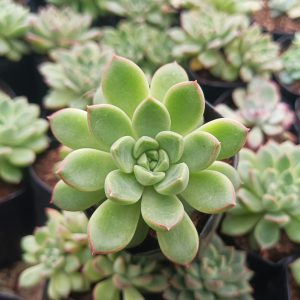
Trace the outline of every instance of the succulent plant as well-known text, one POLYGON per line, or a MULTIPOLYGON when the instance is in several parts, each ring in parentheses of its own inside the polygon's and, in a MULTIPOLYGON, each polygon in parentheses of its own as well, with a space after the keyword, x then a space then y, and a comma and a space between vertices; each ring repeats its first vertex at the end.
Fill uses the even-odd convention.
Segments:
POLYGON ((51 89, 50 90, 44 99, 45 106, 49 109, 57 109, 65 107, 74 107, 82 109, 86 109, 86 106, 92 103, 95 93, 99 85, 101 76, 104 68, 111 57, 111 53, 108 50, 104 51, 97 43, 90 41, 83 44, 76 45, 70 49, 59 49, 52 52, 51 55, 53 62, 46 62, 40 66, 40 71, 44 77, 46 82, 51 89))
POLYGON ((31 287, 46 279, 49 280, 47 291, 48 295, 51 299, 64 299, 72 292, 82 292, 88 290, 90 286, 90 281, 83 275, 82 271, 83 265, 92 257, 88 247, 87 232, 87 227, 88 221, 85 215, 80 212, 63 212, 61 213, 54 209, 47 209, 48 220, 45 226, 37 228, 33 235, 23 237, 21 244, 24 253, 23 257, 24 261, 31 265, 21 273, 18 284, 22 287, 31 287))
POLYGON ((300 172, 300 147, 288 141, 281 144, 271 141, 259 149, 257 153, 247 149, 243 149, 240 153, 240 160, 238 170, 243 183, 237 194, 238 199, 236 207, 227 214, 222 225, 222 229, 224 233, 232 236, 240 236, 245 235, 249 236, 253 248, 269 249, 276 245, 279 241, 281 230, 285 232, 290 240, 299 244, 300 240, 299 228, 300 224, 300 188, 299 184, 300 172))
POLYGON ((127 59, 115 55, 103 76, 101 86, 105 103, 87 107, 87 112, 71 108, 58 111, 49 118, 53 133, 60 142, 74 150, 63 161, 58 172, 61 179, 54 188, 53 201, 58 207, 68 210, 82 210, 102 202, 89 219, 89 239, 93 254, 115 253, 126 247, 140 244, 147 235, 149 227, 156 231, 159 244, 164 254, 170 259, 181 264, 189 263, 197 254, 199 239, 195 226, 186 212, 182 202, 203 213, 219 213, 235 206, 234 186, 238 185, 238 178, 234 168, 223 162, 214 162, 233 156, 243 145, 246 139, 247 130, 241 123, 228 119, 217 119, 201 126, 205 104, 203 94, 197 82, 190 82, 184 70, 175 63, 164 65, 153 76, 150 89, 145 75, 139 67, 127 59))
POLYGON ((13 2, 12 0, 0 0, 0 56, 4 56, 10 60, 16 61, 20 59, 27 51, 27 47, 22 39, 23 39, 28 28, 28 22, 29 10, 22 6, 13 2))
POLYGON ((155 25, 156 27, 165 28, 169 27, 172 22, 173 16, 173 12, 169 3, 169 0, 150 0, 146 1, 142 0, 109 0, 105 1, 101 0, 103 8, 112 13, 120 16, 125 17, 132 22, 137 23, 155 25))
POLYGON ((251 300, 254 298, 251 296, 252 288, 249 281, 252 276, 252 272, 246 267, 246 256, 244 252, 236 250, 233 247, 225 246, 221 239, 215 235, 212 241, 202 255, 197 257, 190 266, 186 268, 179 266, 175 266, 168 270, 170 278, 170 284, 163 294, 165 300, 195 299, 212 300, 223 300, 227 299, 234 300, 251 300))
POLYGON ((300 286, 300 258, 298 258, 289 265, 293 278, 298 286, 300 286))
POLYGON ((263 144, 270 138, 281 140, 285 140, 289 138, 289 134, 288 131, 294 122, 295 116, 293 112, 286 103, 280 102, 280 93, 276 84, 271 81, 255 77, 248 85, 246 89, 242 88, 239 88, 234 91, 232 97, 237 110, 230 109, 226 104, 219 104, 216 108, 219 113, 225 117, 232 118, 240 122, 251 129, 248 134, 247 141, 248 148, 256 149, 263 144))
POLYGON ((298 0, 269 0, 267 4, 270 10, 271 14, 272 17, 275 18, 284 14, 286 14, 289 18, 294 19, 299 18, 300 16, 300 1, 298 0))
POLYGON ((171 54, 173 46, 173 42, 165 32, 152 26, 145 24, 137 24, 130 22, 121 22, 117 28, 107 27, 103 32, 101 43, 106 47, 112 50, 117 54, 128 58, 132 60, 136 63, 147 73, 148 77, 152 76, 155 70, 163 64, 170 62, 174 59, 171 54))
POLYGON ((26 97, 17 97, 12 99, 5 94, 0 94, 0 179, 10 183, 17 184, 22 180, 22 168, 30 165, 35 161, 36 154, 44 150, 48 145, 48 141, 45 133, 48 129, 48 125, 47 121, 38 117, 40 113, 38 105, 28 103, 26 97))
POLYGON ((282 55, 283 69, 279 74, 279 78, 283 83, 288 85, 292 84, 297 81, 300 81, 300 33, 296 33, 295 36, 293 43, 282 55))
POLYGON ((232 73, 232 68, 231 64, 227 63, 223 51, 226 46, 240 35, 241 30, 248 26, 248 21, 246 17, 238 15, 228 16, 226 13, 207 8, 205 11, 201 10, 190 10, 186 11, 181 14, 181 28, 173 28, 168 32, 176 44, 176 45, 173 49, 173 55, 178 59, 182 61, 188 58, 191 69, 196 70, 207 69, 216 75, 226 80, 235 80, 231 78, 237 75, 232 73))
POLYGON ((92 282, 97 283, 93 290, 93 300, 99 300, 103 299, 108 300, 112 299, 117 300, 131 300, 135 299, 144 300, 143 293, 155 293, 162 292, 167 286, 167 281, 161 272, 161 265, 159 257, 151 256, 133 256, 122 252, 117 254, 103 255, 99 255, 92 259, 87 261, 83 269, 83 274, 92 282))
POLYGON ((39 11, 38 15, 33 15, 30 19, 30 26, 29 31, 27 34, 27 39, 35 51, 36 51, 42 54, 47 54, 52 50, 59 48, 69 48, 75 44, 82 43, 86 41, 95 39, 100 36, 100 31, 97 29, 90 29, 92 18, 88 15, 78 14, 69 7, 58 8, 53 6, 47 6, 39 11))

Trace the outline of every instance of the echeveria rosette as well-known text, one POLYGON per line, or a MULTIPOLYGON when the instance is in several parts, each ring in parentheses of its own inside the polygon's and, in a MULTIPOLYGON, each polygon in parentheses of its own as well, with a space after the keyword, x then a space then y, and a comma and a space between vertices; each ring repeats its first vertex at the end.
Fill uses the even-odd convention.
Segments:
POLYGON ((100 204, 91 217, 89 223, 89 236, 92 252, 99 254, 117 252, 128 246, 138 245, 146 237, 149 227, 156 231, 159 244, 162 251, 169 259, 181 264, 187 264, 194 258, 198 250, 199 238, 195 227, 185 210, 182 201, 196 210, 205 213, 219 213, 235 206, 235 192, 234 185, 238 186, 238 178, 233 167, 223 162, 214 161, 232 157, 244 145, 247 129, 238 122, 227 119, 218 119, 202 125, 205 103, 203 94, 197 82, 190 82, 184 70, 175 63, 165 65, 158 70, 153 77, 150 88, 145 75, 139 67, 127 59, 115 56, 103 76, 101 88, 107 103, 89 106, 86 112, 72 108, 59 111, 50 117, 52 130, 56 138, 63 144, 75 150, 63 160, 58 173, 62 180, 54 188, 53 200, 56 205, 67 210, 83 210, 96 204, 100 204))
POLYGON ((300 243, 300 232, 299 230, 300 222, 300 146, 287 141, 281 144, 271 141, 259 149, 257 153, 247 149, 243 149, 240 153, 240 159, 238 169, 241 179, 243 183, 237 193, 238 200, 236 207, 226 214, 222 227, 223 233, 233 236, 249 236, 253 248, 267 249, 276 246, 280 239, 281 232, 285 232, 289 239, 296 243, 300 243))

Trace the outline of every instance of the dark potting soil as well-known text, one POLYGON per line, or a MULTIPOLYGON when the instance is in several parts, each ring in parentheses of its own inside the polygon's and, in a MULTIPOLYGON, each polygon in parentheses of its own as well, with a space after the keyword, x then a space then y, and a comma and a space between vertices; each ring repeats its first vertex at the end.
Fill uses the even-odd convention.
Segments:
POLYGON ((22 184, 18 184, 18 185, 6 183, 0 180, 0 203, 5 200, 6 197, 22 188, 22 184))
POLYGON ((297 81, 292 84, 287 86, 294 94, 300 95, 300 80, 297 81))
POLYGON ((271 17, 270 11, 267 5, 267 0, 264 0, 264 5, 263 9, 255 13, 253 17, 254 21, 260 25, 264 28, 269 32, 280 32, 288 34, 292 34, 297 32, 300 31, 300 22, 296 20, 291 19, 286 15, 282 15, 278 17, 274 18, 271 17))
POLYGON ((61 159, 60 160, 59 148, 55 148, 49 150, 44 154, 38 158, 33 167, 34 170, 39 178, 45 183, 52 188, 53 188, 58 181, 59 180, 55 174, 55 166, 61 159))
POLYGON ((292 299, 290 300, 300 300, 300 288, 297 284, 293 278, 292 274, 291 273, 290 271, 289 273, 289 277, 291 293, 291 297, 292 299))

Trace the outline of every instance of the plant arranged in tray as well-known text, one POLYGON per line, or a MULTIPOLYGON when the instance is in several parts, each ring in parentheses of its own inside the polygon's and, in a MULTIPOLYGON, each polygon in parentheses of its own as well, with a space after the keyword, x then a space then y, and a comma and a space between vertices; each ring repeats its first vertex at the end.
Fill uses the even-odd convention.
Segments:
POLYGON ((50 109, 57 109, 65 107, 74 107, 82 109, 86 109, 86 106, 92 103, 95 93, 99 85, 103 70, 105 66, 111 58, 111 54, 108 50, 104 51, 97 43, 90 41, 80 45, 76 45, 70 49, 61 49, 51 52, 51 57, 54 62, 46 62, 40 66, 40 70, 45 79, 46 83, 50 86, 50 90, 44 100, 45 106, 50 109))
POLYGON ((300 1, 298 0, 288 0, 290 1, 282 0, 269 0, 267 4, 270 10, 271 14, 272 17, 275 18, 284 14, 288 16, 288 17, 292 19, 296 19, 300 17, 300 1))
POLYGON ((31 265, 21 273, 18 284, 22 287, 31 287, 46 279, 49 281, 47 291, 48 296, 52 299, 60 299, 68 297, 71 292, 81 292, 89 290, 91 282, 81 271, 84 265, 91 257, 88 245, 87 232, 87 227, 88 221, 85 215, 80 212, 59 212, 53 209, 47 209, 48 220, 45 226, 37 228, 33 235, 23 237, 21 244, 24 252, 23 258, 25 262, 31 265))
POLYGON ((247 146, 253 149, 256 149, 267 141, 269 138, 281 141, 291 138, 288 130, 291 128, 295 118, 294 112, 290 109, 286 103, 280 102, 280 98, 281 96, 278 87, 271 81, 256 77, 248 84, 247 89, 239 88, 234 91, 232 97, 237 109, 233 110, 225 104, 219 104, 216 108, 219 113, 225 117, 232 118, 242 123, 251 129, 249 132, 247 139, 247 146))
POLYGON ((21 5, 15 3, 11 0, 0 0, 0 56, 3 56, 10 60, 16 61, 21 59, 23 54, 27 53, 27 46, 23 40, 28 29, 28 22, 29 10, 21 5))
POLYGON ((216 300, 230 299, 233 300, 251 300, 254 298, 251 296, 252 288, 249 282, 252 276, 252 272, 246 267, 246 256, 244 252, 236 250, 232 247, 225 246, 220 238, 216 234, 206 250, 194 260, 190 267, 186 268, 179 266, 173 266, 168 270, 168 274, 170 285, 165 291, 163 295, 165 300, 193 299, 216 300))
POLYGON ((117 254, 103 255, 99 255, 85 263, 83 270, 83 275, 92 282, 96 284, 93 290, 93 296, 95 300, 100 299, 130 300, 135 299, 144 300, 143 293, 161 293, 167 286, 167 278, 162 273, 161 257, 159 255, 145 256, 132 256, 123 252, 117 254))
POLYGON ((46 120, 39 118, 40 110, 38 105, 28 103, 26 97, 17 97, 12 99, 4 93, 0 93, 0 178, 6 182, 16 184, 21 182, 23 175, 22 168, 30 165, 34 162, 37 153, 39 153, 48 147, 48 140, 46 136, 46 132, 48 128, 48 123, 46 120))
POLYGON ((253 248, 269 249, 273 247, 279 242, 281 231, 285 232, 290 240, 300 244, 300 233, 299 229, 300 223, 300 188, 299 184, 300 172, 300 146, 295 145, 290 142, 286 142, 279 144, 270 141, 259 149, 257 153, 247 149, 243 149, 240 153, 240 159, 238 170, 243 183, 237 193, 238 200, 235 208, 228 212, 222 225, 222 231, 226 234, 233 236, 239 236, 248 235, 253 248))
POLYGON ((81 43, 98 38, 100 34, 99 30, 95 28, 90 29, 92 18, 88 15, 79 14, 77 13, 69 7, 58 8, 53 6, 48 6, 41 9, 38 14, 34 15, 30 18, 30 27, 26 38, 35 51, 41 54, 47 54, 52 50, 60 48, 69 48, 76 44, 81 43))
POLYGON ((100 204, 89 219, 89 239, 93 254, 114 253, 127 247, 140 244, 147 236, 149 228, 155 231, 162 252, 171 260, 181 264, 188 264, 196 255, 199 244, 198 234, 188 212, 195 211, 210 214, 220 213, 235 206, 235 189, 239 184, 239 179, 233 167, 223 162, 215 161, 229 158, 236 154, 245 143, 247 130, 242 124, 230 119, 218 119, 202 124, 205 105, 203 94, 197 82, 190 82, 184 70, 175 63, 164 65, 153 76, 150 87, 144 73, 136 64, 124 58, 115 56, 102 77, 101 87, 105 103, 88 107, 87 112, 70 108, 59 111, 50 117, 51 128, 56 138, 63 144, 74 150, 63 161, 58 172, 61 179, 54 189, 53 202, 62 209, 77 211, 100 204))

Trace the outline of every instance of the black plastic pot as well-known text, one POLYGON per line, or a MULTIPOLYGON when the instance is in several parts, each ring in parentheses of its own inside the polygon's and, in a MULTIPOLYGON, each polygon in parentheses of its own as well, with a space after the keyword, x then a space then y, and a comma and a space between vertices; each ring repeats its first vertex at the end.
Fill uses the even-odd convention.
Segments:
POLYGON ((33 207, 32 200, 30 196, 30 192, 26 186, 12 193, 5 198, 0 200, 0 267, 7 266, 15 261, 20 258, 21 253, 20 246, 20 241, 21 237, 27 234, 31 233, 34 227, 34 218, 32 208, 33 207))
POLYGON ((0 300, 22 300, 21 298, 15 295, 2 292, 0 294, 0 300))

